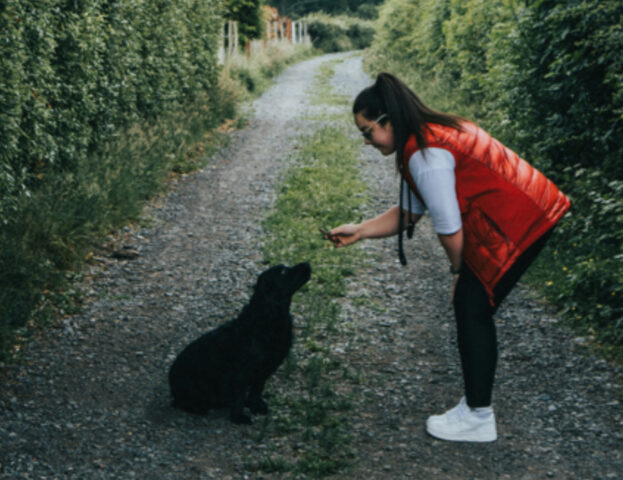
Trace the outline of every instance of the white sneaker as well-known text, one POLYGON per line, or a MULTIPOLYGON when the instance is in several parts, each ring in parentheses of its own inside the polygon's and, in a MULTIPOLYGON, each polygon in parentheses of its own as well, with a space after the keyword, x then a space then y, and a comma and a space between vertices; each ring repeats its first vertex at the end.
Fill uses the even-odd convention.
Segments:
POLYGON ((492 407, 488 407, 472 409, 467 405, 465 396, 463 397, 457 406, 443 414, 430 416, 427 420, 427 432, 432 436, 444 440, 453 441, 476 442, 491 442, 497 440, 497 433, 494 413, 492 407))

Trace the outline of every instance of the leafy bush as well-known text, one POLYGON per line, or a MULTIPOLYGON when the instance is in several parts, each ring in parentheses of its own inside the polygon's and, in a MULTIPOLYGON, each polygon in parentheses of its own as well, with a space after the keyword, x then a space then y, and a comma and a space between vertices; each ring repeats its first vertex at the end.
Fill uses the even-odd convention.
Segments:
POLYGON ((216 56, 221 25, 220 0, 197 1, 143 0, 128 2, 122 0, 83 2, 18 0, 0 5, 0 226, 0 349, 9 342, 12 329, 22 326, 43 300, 47 288, 62 291, 68 270, 82 262, 99 235, 137 216, 144 201, 161 186, 167 174, 179 161, 184 149, 199 139, 202 132, 221 123, 223 113, 231 110, 219 92, 219 69, 216 56))
MULTIPOLYGON (((28 321, 45 319, 47 307, 69 311, 79 301, 71 283, 104 234, 139 217, 144 202, 165 186, 170 171, 183 172, 203 167, 211 149, 219 146, 221 135, 215 127, 235 116, 238 104, 247 92, 235 74, 218 66, 216 52, 222 24, 220 0, 198 1, 141 0, 137 1, 55 2, 45 3, 23 0, 0 6, 0 140, 3 146, 0 154, 0 360, 27 329, 20 328, 28 321)), ((311 50, 279 44, 250 60, 240 54, 240 69, 249 69, 262 86, 287 63, 311 50)))
MULTIPOLYGON (((566 168, 563 174, 563 183, 570 186, 569 192, 573 200, 573 211, 561 224, 555 237, 556 241, 550 249, 553 255, 546 260, 541 258, 537 268, 541 270, 539 281, 544 283, 546 293, 560 304, 573 324, 605 345, 623 346, 623 245, 623 181, 609 179, 601 169, 587 169, 577 165, 566 168)), ((617 356, 621 356, 621 351, 612 351, 617 356)))
POLYGON ((509 136, 516 140, 519 148, 532 158, 537 158, 550 168, 559 171, 567 166, 579 163, 589 168, 602 167, 614 178, 623 178, 623 166, 620 161, 623 145, 620 141, 623 131, 623 63, 618 52, 623 44, 623 4, 615 0, 599 1, 578 1, 562 2, 535 2, 533 6, 522 9, 513 28, 492 45, 492 56, 505 67, 496 70, 488 85, 497 91, 507 92, 495 106, 504 109, 509 129, 514 131, 509 136))
POLYGON ((278 8, 281 14, 294 18, 314 13, 323 12, 334 16, 339 15, 355 15, 361 18, 367 19, 371 19, 376 17, 377 6, 383 2, 383 0, 309 0, 305 1, 287 0, 279 0, 278 2, 269 2, 278 8))
POLYGON ((354 13, 357 17, 368 20, 375 20, 378 16, 378 6, 372 3, 363 3, 358 6, 354 11, 354 13))
POLYGON ((331 16, 321 13, 308 15, 305 19, 308 24, 308 31, 311 37, 313 46, 325 52, 332 52, 345 51, 365 48, 370 45, 373 38, 374 32, 373 26, 371 21, 354 17, 340 16, 331 16))
POLYGON ((491 36, 493 32, 513 20, 517 8, 512 4, 517 2, 481 0, 471 0, 467 1, 451 0, 449 4, 449 15, 442 25, 443 39, 444 62, 438 65, 439 75, 444 78, 443 89, 452 93, 456 103, 469 110, 472 119, 476 121, 488 121, 488 109, 483 99, 488 95, 489 91, 486 79, 489 67, 488 58, 492 40, 491 36))
POLYGON ((254 51, 252 55, 234 54, 228 61, 225 67, 227 76, 233 81, 240 83, 244 89, 254 95, 260 95, 269 84, 270 79, 282 71, 287 65, 311 54, 311 49, 304 44, 294 45, 287 42, 268 42, 265 47, 254 51))
POLYGON ((1 112, 0 143, 4 146, 1 160, 5 169, 9 168, 31 188, 36 188, 38 177, 54 171, 70 171, 101 146, 114 139, 119 130, 141 120, 152 121, 193 104, 199 96, 212 93, 218 77, 215 55, 220 31, 220 20, 214 11, 217 2, 171 2, 158 0, 98 2, 41 2, 23 0, 9 4, 1 13, 3 28, 0 101, 9 108, 1 112))
MULTIPOLYGON (((621 56, 617 53, 623 48, 623 3, 616 1, 531 2, 528 7, 519 10, 515 22, 506 25, 493 37, 489 52, 491 69, 486 82, 488 108, 497 112, 489 120, 503 140, 510 143, 558 183, 573 200, 572 211, 562 222, 552 245, 559 268, 541 270, 547 294, 562 306, 574 324, 606 344, 621 347, 623 343, 623 258, 620 253, 623 249, 623 167, 620 160, 623 155, 623 81, 621 56)), ((541 265, 553 261, 549 258, 540 258, 541 265)), ((623 356, 620 349, 614 355, 623 356)))
POLYGON ((375 39, 366 59, 366 67, 374 72, 389 70, 400 76, 434 107, 474 119, 552 178, 573 200, 572 211, 562 221, 548 251, 540 256, 533 281, 547 286, 545 293, 562 307, 574 323, 610 345, 623 345, 622 299, 623 261, 623 207, 621 202, 623 142, 623 60, 619 53, 623 47, 623 4, 616 0, 524 1, 516 0, 442 0, 388 0, 380 11, 375 39))
POLYGON ((445 39, 443 32, 443 22, 449 17, 449 0, 421 0, 417 1, 405 0, 389 0, 380 8, 379 17, 376 23, 376 33, 365 63, 368 68, 376 72, 384 70, 396 73, 408 84, 417 86, 417 91, 424 99, 442 109, 454 110, 456 105, 440 85, 440 77, 444 75, 445 39))
POLYGON ((244 45, 249 41, 255 38, 260 38, 263 27, 262 10, 263 0, 223 0, 224 4, 224 14, 225 18, 238 22, 239 44, 244 45))

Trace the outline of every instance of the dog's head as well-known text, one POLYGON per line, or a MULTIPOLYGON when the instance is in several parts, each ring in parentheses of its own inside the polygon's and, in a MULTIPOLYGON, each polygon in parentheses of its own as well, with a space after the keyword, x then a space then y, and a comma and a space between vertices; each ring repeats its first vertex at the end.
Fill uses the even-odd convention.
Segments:
POLYGON ((311 268, 308 262, 304 263, 300 263, 292 267, 281 265, 274 266, 261 273, 255 287, 255 293, 275 298, 289 299, 297 291, 311 278, 311 268))

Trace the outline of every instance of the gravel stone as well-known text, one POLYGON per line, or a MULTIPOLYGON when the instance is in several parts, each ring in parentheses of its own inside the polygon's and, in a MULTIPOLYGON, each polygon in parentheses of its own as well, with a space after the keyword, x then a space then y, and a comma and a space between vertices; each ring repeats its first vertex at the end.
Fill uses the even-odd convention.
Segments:
MULTIPOLYGON (((247 300, 257 273, 262 270, 262 220, 275 198, 275 186, 300 133, 317 125, 305 117, 322 113, 322 106, 309 104, 306 93, 320 64, 341 58, 331 84, 338 92, 353 96, 372 81, 361 70, 361 56, 334 54, 310 59, 284 71, 271 89, 254 102, 249 126, 231 134, 231 142, 202 171, 174 179, 168 194, 152 203, 147 227, 126 227, 116 235, 119 251, 133 252, 127 259, 95 254, 82 289, 87 298, 82 313, 61 317, 27 346, 20 364, 0 366, 0 479, 238 479, 301 478, 292 473, 263 473, 250 471, 245 463, 252 453, 302 448, 277 439, 258 440, 261 422, 247 428, 230 424, 227 412, 216 411, 206 416, 192 416, 171 408, 167 380, 168 368, 178 352, 191 340, 235 314, 247 300)), ((328 348, 361 377, 352 412, 351 447, 358 457, 349 470, 333 477, 343 479, 523 479, 568 478, 599 479, 619 478, 623 469, 623 412, 621 408, 621 369, 591 354, 588 342, 562 328, 553 310, 520 285, 509 297, 497 316, 500 357, 494 399, 499 435, 498 442, 482 445, 442 442, 425 435, 425 418, 453 406, 463 393, 449 292, 451 279, 447 272, 447 261, 427 218, 406 243, 407 268, 397 262, 395 238, 362 243, 372 260, 358 266, 358 276, 348 279, 349 293, 340 300, 343 321, 353 324, 352 336, 338 339, 328 348), (376 307, 357 299, 374 299, 376 307)), ((374 215, 396 202, 399 184, 391 158, 382 158, 374 149, 361 145, 362 175, 371 187, 365 214, 374 215)), ((288 382, 278 373, 271 382, 288 382)))

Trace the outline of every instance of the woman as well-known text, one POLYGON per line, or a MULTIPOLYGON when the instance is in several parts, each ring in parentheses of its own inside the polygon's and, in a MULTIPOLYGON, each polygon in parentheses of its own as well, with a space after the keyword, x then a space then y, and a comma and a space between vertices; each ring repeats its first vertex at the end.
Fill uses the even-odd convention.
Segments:
POLYGON ((543 247, 553 228, 571 205, 567 197, 545 176, 474 124, 457 117, 430 109, 402 82, 390 74, 380 73, 375 84, 361 91, 353 105, 354 120, 366 143, 375 147, 384 155, 395 154, 397 168, 402 177, 399 203, 378 216, 358 224, 346 224, 333 229, 325 236, 337 247, 343 247, 363 239, 385 237, 398 234, 400 262, 407 264, 402 249, 402 233, 406 223, 409 237, 418 221, 428 209, 438 237, 448 256, 450 273, 454 276, 452 298, 455 314, 465 394, 457 406, 443 414, 428 417, 427 432, 443 440, 484 442, 497 440, 497 432, 491 400, 497 357, 497 342, 493 316, 502 301, 543 247))

